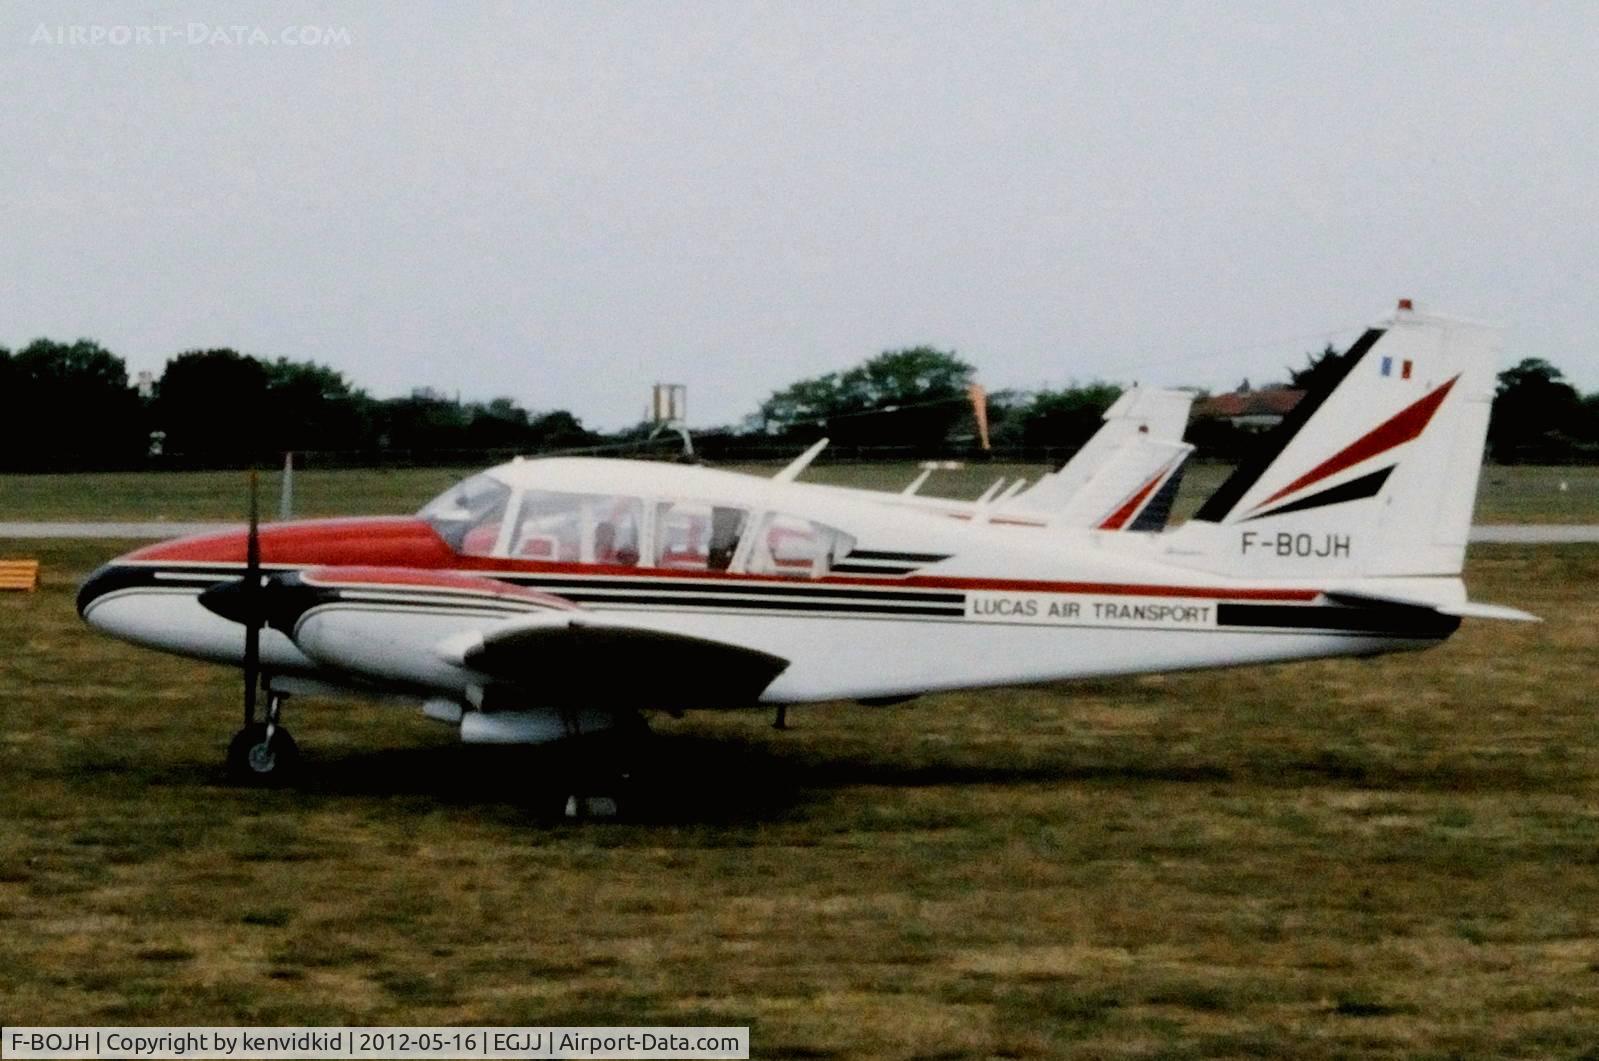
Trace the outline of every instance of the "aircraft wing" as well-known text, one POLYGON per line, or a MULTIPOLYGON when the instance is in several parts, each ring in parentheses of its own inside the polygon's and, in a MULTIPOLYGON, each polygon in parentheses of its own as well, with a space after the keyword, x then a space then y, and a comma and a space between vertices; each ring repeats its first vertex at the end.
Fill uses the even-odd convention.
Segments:
POLYGON ((445 661, 505 683, 549 694, 551 701, 670 708, 728 706, 752 703, 788 665, 789 660, 735 644, 617 623, 579 612, 557 612, 513 620, 447 638, 436 650, 445 661))

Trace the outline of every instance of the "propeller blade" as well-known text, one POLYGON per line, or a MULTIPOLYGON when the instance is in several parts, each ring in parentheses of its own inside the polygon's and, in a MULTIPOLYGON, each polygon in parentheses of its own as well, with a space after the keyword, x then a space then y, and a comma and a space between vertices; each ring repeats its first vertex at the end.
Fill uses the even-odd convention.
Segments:
POLYGON ((252 469, 249 478, 249 525, 247 541, 246 569, 243 584, 243 618, 245 627, 244 670, 244 718, 246 727, 255 722, 257 698, 260 671, 259 644, 262 621, 259 530, 259 485, 257 472, 252 469))

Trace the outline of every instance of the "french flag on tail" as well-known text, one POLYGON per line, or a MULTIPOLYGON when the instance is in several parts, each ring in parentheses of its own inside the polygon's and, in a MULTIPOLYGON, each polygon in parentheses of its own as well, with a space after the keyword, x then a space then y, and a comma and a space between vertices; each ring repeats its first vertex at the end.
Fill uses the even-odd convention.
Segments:
MULTIPOLYGON (((1388 377, 1394 375, 1395 368, 1394 363, 1395 359, 1389 355, 1381 358, 1381 376, 1388 377)), ((1400 378, 1407 381, 1411 378, 1413 367, 1413 360, 1405 359, 1400 362, 1398 373, 1400 378)))

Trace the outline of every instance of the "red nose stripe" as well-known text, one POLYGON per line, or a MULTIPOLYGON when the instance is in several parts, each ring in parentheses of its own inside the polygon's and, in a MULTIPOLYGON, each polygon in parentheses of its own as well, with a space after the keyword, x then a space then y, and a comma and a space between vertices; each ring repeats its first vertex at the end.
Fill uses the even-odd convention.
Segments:
POLYGON ((1251 511, 1257 511, 1285 496, 1416 438, 1421 434, 1459 377, 1458 375, 1420 399, 1288 485, 1257 504, 1251 511))
MULTIPOLYGON (((449 567, 456 556, 426 522, 410 517, 363 518, 314 520, 265 525, 259 530, 263 563, 271 564, 436 568, 449 567)), ((246 534, 243 529, 158 543, 128 554, 129 561, 163 561, 177 563, 241 563, 245 560, 246 534)))

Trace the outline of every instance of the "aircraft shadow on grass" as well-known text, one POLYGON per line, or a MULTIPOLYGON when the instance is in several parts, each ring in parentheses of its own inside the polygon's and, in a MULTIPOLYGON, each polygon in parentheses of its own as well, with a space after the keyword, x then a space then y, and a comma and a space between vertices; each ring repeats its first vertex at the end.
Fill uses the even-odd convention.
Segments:
MULTIPOLYGON (((1211 785, 1234 784, 1273 788, 1373 787, 1398 791, 1523 791, 1538 784, 1520 771, 1478 764, 1373 763, 1333 751, 1309 756, 1279 756, 1267 750, 1224 763, 1204 756, 1139 758, 1110 749, 1076 748, 1050 760, 1004 763, 846 754, 830 759, 818 751, 691 735, 658 735, 650 739, 650 752, 628 784, 626 820, 658 824, 735 824, 796 818, 850 788, 886 788, 1211 785)), ((435 745, 340 752, 325 750, 308 755, 301 774, 284 792, 312 799, 375 798, 399 800, 394 813, 423 812, 430 806, 478 807, 539 819, 560 817, 567 795, 585 786, 572 780, 569 749, 435 745)), ((179 764, 150 779, 156 784, 213 787, 223 782, 220 770, 208 761, 179 764)))

